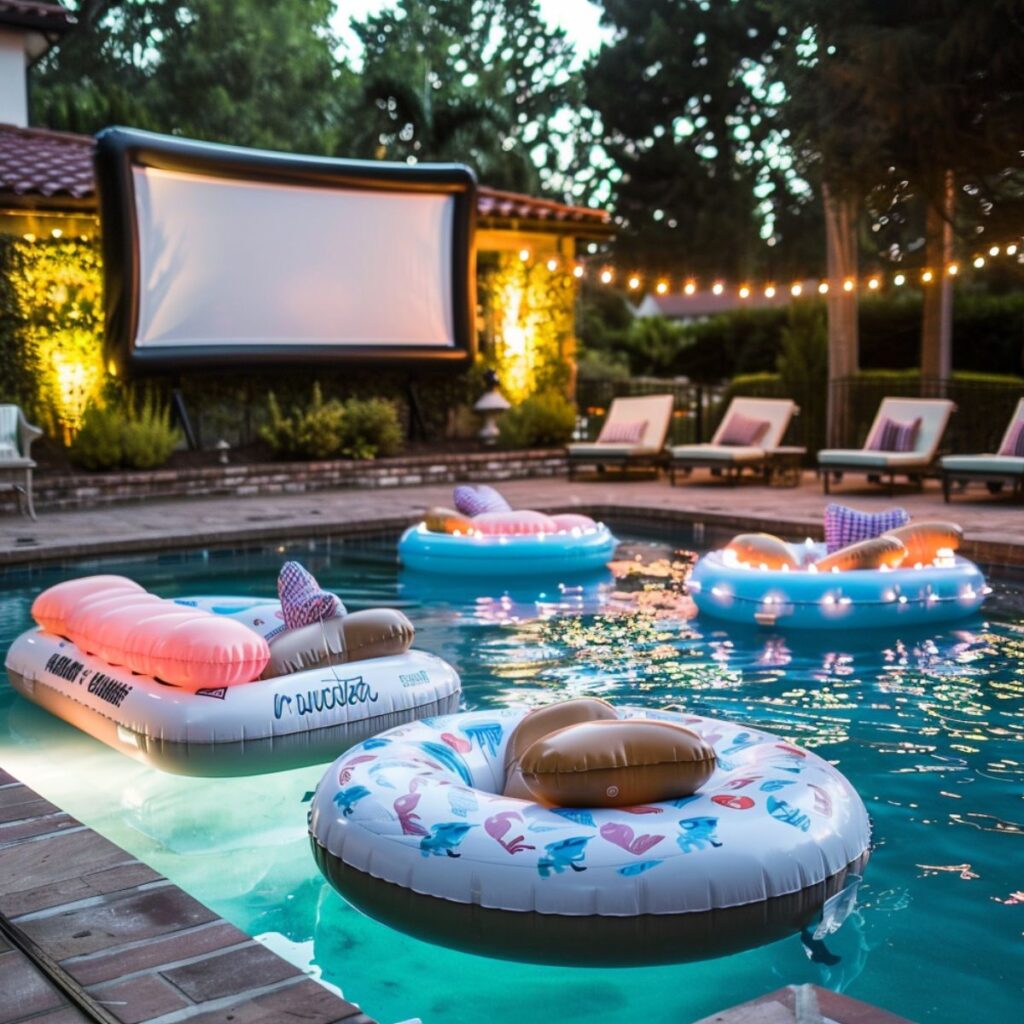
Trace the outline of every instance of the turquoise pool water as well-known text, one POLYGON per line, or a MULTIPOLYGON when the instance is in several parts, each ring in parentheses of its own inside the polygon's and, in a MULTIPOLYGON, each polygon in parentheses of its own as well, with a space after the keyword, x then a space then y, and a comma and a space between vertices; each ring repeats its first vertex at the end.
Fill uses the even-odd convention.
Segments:
MULTIPOLYGON (((419 942, 357 914, 321 879, 307 847, 306 804, 324 766, 246 779, 209 781, 175 777, 135 764, 0 686, 0 762, 29 784, 148 863, 271 947, 336 987, 385 1024, 417 1016, 427 1024, 511 1024, 526 1021, 683 1023, 787 983, 815 981, 919 1021, 1018 1021, 1024 985, 1024 594, 998 577, 984 615, 935 633, 783 635, 694 620, 683 582, 689 552, 718 538, 655 540, 634 536, 621 546, 615 574, 569 588, 518 589, 512 593, 398 576, 391 543, 314 544, 103 563, 102 570, 126 572, 165 596, 193 593, 268 594, 284 557, 300 558, 352 607, 401 604, 418 625, 418 645, 446 657, 461 671, 468 707, 537 703, 584 693, 754 722, 833 760, 861 792, 874 821, 876 847, 853 916, 826 942, 834 963, 812 962, 797 936, 724 959, 680 966, 607 970, 538 967, 474 957, 419 942)), ((45 584, 98 569, 95 565, 0 577, 0 652, 28 624, 30 600, 45 584)))

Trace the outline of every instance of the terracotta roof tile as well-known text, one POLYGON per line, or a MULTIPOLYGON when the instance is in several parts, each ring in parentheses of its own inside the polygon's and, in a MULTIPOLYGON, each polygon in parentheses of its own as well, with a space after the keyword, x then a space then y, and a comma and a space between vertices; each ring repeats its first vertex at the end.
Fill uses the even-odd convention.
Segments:
MULTIPOLYGON (((91 136, 0 124, 0 202, 4 193, 26 198, 37 197, 55 199, 64 196, 80 201, 94 199, 95 189, 92 159, 94 142, 91 136)), ((478 191, 478 214, 484 218, 514 220, 594 227, 610 225, 610 218, 606 211, 585 207, 570 206, 553 201, 481 186, 478 191)), ((12 0, 0 0, 0 10, 3 4, 12 0)))

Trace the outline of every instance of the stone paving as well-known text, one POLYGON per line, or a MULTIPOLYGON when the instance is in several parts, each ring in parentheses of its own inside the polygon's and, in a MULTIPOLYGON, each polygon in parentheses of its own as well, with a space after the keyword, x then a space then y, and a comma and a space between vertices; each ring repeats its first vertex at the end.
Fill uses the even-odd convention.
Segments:
MULTIPOLYGON (((0 516, 0 566, 26 566, 40 561, 71 560, 117 553, 224 544, 253 539, 268 540, 372 531, 397 531, 432 505, 451 503, 451 485, 447 484, 375 490, 335 490, 308 494, 163 500, 61 512, 42 512, 37 522, 14 515, 0 516)), ((830 499, 871 511, 902 504, 916 518, 951 518, 964 525, 968 542, 965 553, 987 563, 1024 564, 1024 505, 1005 498, 992 498, 978 487, 944 505, 938 484, 930 481, 923 491, 902 489, 891 499, 883 489, 850 485, 827 499, 810 472, 798 488, 777 488, 748 483, 729 487, 697 472, 691 481, 673 489, 664 479, 577 481, 553 478, 505 481, 499 485, 515 506, 554 509, 582 508, 610 518, 717 522, 740 529, 762 529, 798 537, 819 533, 823 508, 830 499)))

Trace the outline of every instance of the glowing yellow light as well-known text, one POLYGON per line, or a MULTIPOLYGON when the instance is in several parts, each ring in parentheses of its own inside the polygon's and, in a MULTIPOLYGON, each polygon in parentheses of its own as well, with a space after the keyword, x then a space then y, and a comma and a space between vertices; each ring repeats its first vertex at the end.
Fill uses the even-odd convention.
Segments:
POLYGON ((922 282, 926 284, 933 282, 933 272, 930 270, 926 270, 922 272, 921 277, 922 282))
POLYGON ((867 285, 870 290, 877 290, 880 285, 879 278, 873 277, 868 280, 867 285))
POLYGON ((849 292, 853 291, 855 284, 854 280, 851 278, 847 278, 843 284, 844 291, 849 292))
POLYGON ((576 264, 573 269, 573 276, 578 279, 582 278, 584 274, 584 269, 582 265, 576 264))
POLYGON ((656 292, 662 295, 666 294, 668 290, 668 285, 667 281, 663 280, 659 280, 656 285, 656 292))
POLYGON ((973 261, 973 266, 979 269, 985 266, 985 260, 983 256, 977 256, 973 261))
POLYGON ((58 228, 54 228, 51 232, 51 236, 55 239, 61 238, 63 234, 62 230, 58 228))
POLYGON ((989 255, 994 257, 1000 255, 1000 247, 997 244, 989 248, 989 255))
POLYGON ((1006 254, 1011 256, 1016 254, 1018 248, 1016 244, 1011 244, 1006 246, 1006 254))
POLYGON ((791 287, 790 291, 793 296, 796 297, 800 296, 802 293, 802 285, 798 283, 794 283, 791 287))
POLYGON ((956 276, 959 271, 959 267, 957 263, 950 263, 947 267, 947 274, 950 276, 956 276))
POLYGON ((738 294, 741 299, 747 299, 750 295, 750 288, 745 285, 740 287, 738 294))
POLYGON ((605 284, 610 284, 613 279, 613 274, 611 270, 606 269, 601 272, 600 277, 601 282, 605 284))
POLYGON ((764 292, 765 297, 769 298, 773 298, 776 294, 776 289, 773 285, 769 285, 765 287, 764 292))
POLYGON ((522 248, 519 253, 519 257, 521 261, 525 262, 529 260, 531 254, 529 248, 522 248))
POLYGON ((628 279, 628 286, 630 290, 634 290, 638 289, 640 285, 640 278, 634 275, 628 279))
POLYGON ((715 282, 712 288, 713 294, 717 295, 721 295, 724 290, 724 286, 722 282, 715 282))
POLYGON ((31 243, 36 241, 36 236, 31 233, 27 233, 23 235, 24 240, 31 243))
POLYGON ((896 286, 901 286, 905 284, 906 279, 905 274, 899 273, 895 275, 893 281, 896 286))
POLYGON ((547 269, 551 272, 556 271, 558 266, 558 262, 556 259, 552 258, 546 262, 547 269))
POLYGON ((822 281, 818 286, 818 292, 823 295, 828 293, 829 289, 829 285, 827 281, 822 281))
POLYGON ((696 285, 694 281, 690 280, 691 281, 687 281, 684 287, 684 293, 687 295, 691 295, 695 294, 696 290, 696 285))

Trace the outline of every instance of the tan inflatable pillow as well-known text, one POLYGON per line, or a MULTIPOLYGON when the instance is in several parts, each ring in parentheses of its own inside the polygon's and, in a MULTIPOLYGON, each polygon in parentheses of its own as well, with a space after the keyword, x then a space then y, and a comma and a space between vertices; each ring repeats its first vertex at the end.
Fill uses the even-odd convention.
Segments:
POLYGON ((877 569, 883 566, 894 568, 900 565, 906 558, 907 548, 899 539, 890 535, 883 535, 846 546, 823 558, 814 564, 820 572, 828 572, 837 569, 841 571, 849 571, 877 569))
POLYGON ((799 563, 785 542, 773 535, 765 533, 739 534, 726 546, 726 550, 734 553, 738 561, 758 568, 763 565, 772 570, 781 569, 785 566, 794 569, 799 567, 799 563))
POLYGON ((519 763, 524 752, 538 739, 570 725, 598 720, 617 720, 615 709, 608 703, 597 698, 586 697, 568 700, 536 709, 527 714, 515 728, 508 740, 505 753, 505 781, 503 796, 532 801, 534 797, 522 778, 519 763))
POLYGON ((472 520, 458 512, 447 508, 439 507, 433 507, 427 511, 424 520, 427 530, 431 532, 453 534, 457 531, 463 535, 471 532, 475 529, 472 520))
POLYGON ((959 548, 963 537, 963 530, 958 524, 942 521, 923 521, 906 525, 886 532, 883 536, 897 539, 907 547, 907 553, 904 564, 910 566, 916 564, 929 565, 934 561, 940 549, 955 551, 959 548))
POLYGON ((523 753, 520 765, 524 781, 536 799, 548 805, 571 807, 617 807, 653 803, 692 795, 709 779, 716 765, 715 751, 693 731, 669 722, 638 720, 599 720, 572 725, 538 739, 523 753))
POLYGON ((270 641, 270 660, 261 678, 267 679, 315 668, 404 653, 412 644, 415 632, 413 625, 403 613, 394 609, 367 609, 288 631, 270 641))

